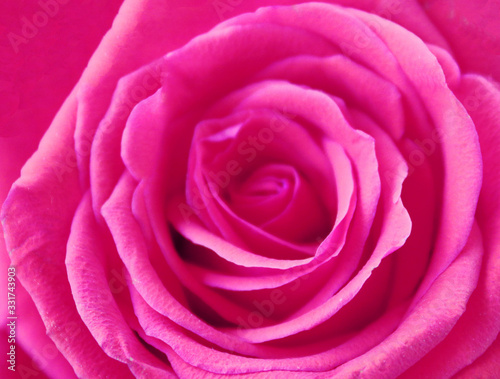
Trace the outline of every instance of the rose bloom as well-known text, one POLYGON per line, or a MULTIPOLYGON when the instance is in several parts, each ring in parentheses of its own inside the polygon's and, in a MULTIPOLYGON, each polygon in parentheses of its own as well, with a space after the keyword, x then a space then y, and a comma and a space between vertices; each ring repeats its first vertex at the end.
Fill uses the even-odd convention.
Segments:
POLYGON ((16 296, 2 311, 3 376, 67 378, 398 378, 496 378, 500 371, 500 178, 498 169, 500 138, 500 2, 492 1, 343 0, 324 2, 237 0, 185 1, 126 0, 122 2, 44 0, 3 3, 1 66, 1 218, 5 244, 2 248, 2 289, 16 296))

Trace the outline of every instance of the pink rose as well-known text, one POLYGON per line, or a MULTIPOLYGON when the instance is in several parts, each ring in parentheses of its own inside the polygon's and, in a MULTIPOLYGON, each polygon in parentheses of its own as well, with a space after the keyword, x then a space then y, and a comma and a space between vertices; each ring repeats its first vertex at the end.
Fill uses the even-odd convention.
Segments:
POLYGON ((40 64, 32 79, 21 76, 19 91, 7 80, 1 157, 7 172, 2 187, 2 225, 10 260, 4 255, 5 293, 10 293, 3 324, 7 370, 28 378, 43 372, 52 378, 144 377, 216 378, 230 376, 278 378, 494 377, 499 371, 500 291, 500 213, 498 164, 500 105, 500 31, 498 2, 415 2, 352 0, 329 2, 215 0, 202 2, 126 0, 117 12, 118 3, 86 7, 59 0, 44 0, 22 9, 11 9, 6 38, 11 56, 4 65, 29 57, 21 74, 40 64), (67 56, 68 46, 79 53, 62 69, 57 64, 67 56), (48 121, 66 98, 47 130, 48 121), (114 17, 112 27, 95 47, 114 17), (7 191, 23 164, 21 175, 7 191))

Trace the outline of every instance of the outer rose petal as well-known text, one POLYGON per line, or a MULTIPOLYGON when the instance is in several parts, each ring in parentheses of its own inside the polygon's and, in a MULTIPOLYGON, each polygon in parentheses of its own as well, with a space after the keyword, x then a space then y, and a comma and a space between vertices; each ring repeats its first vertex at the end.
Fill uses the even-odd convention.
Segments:
POLYGON ((477 334, 470 335, 466 334, 472 340, 479 335, 483 336, 483 342, 475 345, 476 349, 473 357, 481 353, 487 345, 488 341, 495 337, 495 331, 497 334, 496 339, 484 354, 468 368, 459 373, 458 377, 473 377, 498 375, 500 366, 499 361, 500 303, 500 236, 500 199, 497 195, 500 191, 500 173, 498 169, 500 162, 500 130, 498 126, 500 122, 500 89, 496 83, 489 82, 480 76, 469 75, 463 78, 459 92, 459 96, 466 106, 476 124, 483 154, 484 174, 483 187, 480 195, 476 217, 483 232, 485 249, 488 255, 485 261, 481 281, 483 292, 478 291, 477 297, 479 305, 485 308, 480 317, 471 322, 481 324, 477 334))
POLYGON ((483 78, 475 75, 465 75, 461 79, 457 94, 463 103, 467 106, 479 133, 480 141, 483 153, 484 171, 484 180, 476 218, 482 232, 485 251, 478 285, 468 302, 466 311, 445 339, 404 374, 402 378, 424 377, 430 373, 437 377, 449 377, 472 362, 486 350, 495 339, 500 329, 500 299, 497 294, 500 293, 500 246, 498 234, 499 226, 500 203, 496 195, 499 185, 497 170, 499 153, 497 143, 500 136, 497 126, 500 119, 500 92, 490 83, 483 78), (452 356, 454 359, 441 359, 445 356, 452 356))
MULTIPOLYGON (((18 44, 23 39, 21 17, 25 17, 29 20, 42 9, 37 1, 2 3, 0 15, 0 96, 1 100, 0 121, 0 204, 2 204, 14 180, 18 178, 20 169, 37 147, 41 137, 64 100, 68 95, 115 15, 121 0, 113 0, 105 4, 95 1, 89 1, 82 5, 76 2, 68 2, 60 6, 54 16, 49 19, 47 25, 38 29, 35 35, 18 44), (88 19, 93 19, 92 23, 88 24, 88 19), (20 41, 14 35, 22 37, 20 41)), ((38 315, 29 296, 23 297, 24 290, 18 282, 18 304, 23 310, 23 318, 32 315, 39 319, 31 322, 23 321, 23 327, 18 329, 18 342, 25 347, 28 360, 21 360, 31 369, 31 357, 40 362, 38 369, 49 373, 59 369, 67 370, 67 363, 56 364, 59 354, 52 361, 42 348, 50 349, 52 341, 46 336, 38 315), (39 338, 34 338, 35 333, 40 334, 39 338)), ((0 254, 2 258, 1 272, 5 274, 10 263, 2 238, 0 242, 0 254)), ((2 280, 0 288, 6 294, 6 281, 2 280)), ((4 307, 0 318, 4 319, 4 307)), ((6 322, 0 323, 4 329, 6 322)))
MULTIPOLYGON (((16 312, 18 315, 16 333, 16 367, 17 375, 22 379, 31 375, 37 378, 46 376, 53 377, 76 378, 74 371, 68 362, 57 348, 54 343, 46 334, 46 328, 29 294, 18 281, 16 285, 15 293, 16 297, 16 312)), ((9 330, 5 328, 0 335, 1 341, 0 345, 7 354, 10 350, 10 344, 7 343, 9 330)), ((4 360, 0 368, 4 372, 9 373, 7 360, 4 360)), ((5 320, 2 325, 7 325, 9 320, 5 320)), ((7 266, 3 272, 7 273, 7 266)))
POLYGON ((78 180, 78 172, 72 169, 61 184, 58 179, 57 169, 67 161, 68 147, 72 145, 76 107, 76 101, 73 93, 67 100, 43 139, 38 150, 23 168, 22 176, 13 187, 2 209, 2 219, 6 233, 6 244, 12 256, 12 264, 16 266, 17 275, 36 303, 45 325, 49 336, 72 365, 77 375, 82 376, 96 373, 121 371, 124 366, 104 354, 82 322, 77 312, 65 273, 64 259, 70 224, 77 204, 81 196, 78 180), (69 339, 78 336, 80 343, 76 345, 68 343, 69 339), (42 217, 38 217, 37 222, 33 222, 31 211, 42 217), (58 301, 54 302, 54 293, 58 294, 58 301))

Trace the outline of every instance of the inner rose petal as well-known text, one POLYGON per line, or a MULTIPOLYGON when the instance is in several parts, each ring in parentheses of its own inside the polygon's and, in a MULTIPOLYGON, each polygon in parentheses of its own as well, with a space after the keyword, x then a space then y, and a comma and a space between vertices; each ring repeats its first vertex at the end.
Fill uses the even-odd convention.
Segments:
MULTIPOLYGON (((326 127, 323 123, 329 124, 331 121, 325 121, 329 118, 320 121, 314 118, 312 120, 312 123, 314 125, 319 123, 319 128, 325 132, 328 133, 328 137, 336 139, 343 142, 343 146, 345 145, 351 155, 358 157, 356 159, 357 164, 364 162, 363 157, 366 161, 366 152, 360 149, 360 145, 353 144, 352 139, 356 134, 358 139, 362 136, 358 133, 356 133, 349 127, 341 126, 343 121, 339 123, 339 130, 335 129, 336 133, 332 133, 332 130, 326 127), (349 137, 349 133, 354 133, 353 135, 349 137)), ((283 100, 283 94, 277 89, 281 86, 275 86, 272 90, 268 86, 261 96, 259 93, 253 92, 253 96, 249 96, 249 97, 245 99, 247 105, 251 101, 257 102, 258 106, 262 106, 262 104, 266 104, 265 101, 270 102, 267 105, 268 108, 273 101, 276 104, 271 107, 275 107, 279 108, 279 102, 277 99, 283 100), (263 103, 261 102, 265 100, 263 103)), ((288 105, 292 104, 294 111, 303 117, 310 117, 311 113, 302 109, 301 103, 297 103, 295 100, 291 101, 290 93, 294 93, 294 87, 290 86, 287 90, 287 94, 288 98, 287 101, 288 105)), ((326 110, 334 104, 328 96, 323 99, 329 102, 327 103, 322 100, 320 101, 323 106, 323 112, 317 114, 324 115, 326 110)), ((372 174, 368 174, 368 170, 364 175, 359 175, 359 180, 365 181, 367 177, 373 176, 372 174)), ((370 192, 366 192, 370 187, 370 185, 365 185, 361 187, 365 194, 361 197, 364 198, 370 192)), ((301 93, 302 97, 300 98, 304 99, 304 95, 309 96, 315 92, 309 91, 305 91, 305 93, 301 93)), ((359 233, 370 224, 365 224, 366 220, 360 224, 365 226, 361 229, 358 227, 357 233, 359 233)), ((336 291, 330 284, 327 290, 320 292, 325 294, 329 291, 336 291)), ((354 268, 357 266, 356 259, 353 260, 354 265, 348 265, 354 268)), ((373 144, 367 144, 367 147, 373 151, 373 144)), ((376 204, 378 198, 376 197, 369 200, 376 202, 372 204, 376 204)), ((391 193, 390 197, 396 196, 391 191, 388 193, 391 193)), ((363 200, 365 201, 370 199, 370 195, 363 200)), ((345 274, 344 279, 345 280, 350 276, 345 274)), ((371 186, 376 182, 376 180, 372 180, 371 186)), ((321 99, 321 97, 318 97, 314 100, 317 101, 321 99)), ((352 259, 352 255, 345 254, 344 256, 350 256, 352 259)), ((314 113, 314 117, 318 117, 316 113, 314 113)), ((330 117, 332 117, 334 113, 330 113, 330 117)), ((360 213, 361 221, 364 217, 361 217, 362 213, 360 213)), ((397 244, 401 243, 401 241, 397 240, 397 244)), ((375 174, 378 176, 378 174, 375 169, 375 174)), ((393 251, 394 247, 388 250, 393 251)), ((363 167, 362 165, 358 167, 361 169, 363 167)), ((364 244, 361 240, 361 246, 364 244)), ((350 248, 353 249, 352 243, 350 248)), ((340 112, 340 118, 342 115, 340 112)), ((378 166, 375 164, 375 168, 378 166)), ((351 241, 355 241, 353 238, 351 241)), ((343 264, 342 267, 346 267, 343 264)), ((398 199, 397 195, 395 198, 398 199)), ((349 272, 345 272, 346 274, 349 272)))
MULTIPOLYGON (((342 118, 342 112, 333 117, 334 113, 330 113, 330 120, 327 118, 321 121, 317 120, 313 117, 311 121, 312 125, 313 125, 319 122, 318 128, 327 134, 328 138, 336 139, 342 142, 346 147, 351 155, 357 157, 356 160, 357 164, 362 164, 358 167, 360 168, 364 167, 362 163, 366 160, 366 153, 361 148, 361 142, 358 142, 359 146, 353 143, 353 136, 356 139, 360 139, 362 135, 355 132, 349 127, 344 126, 345 122, 342 118), (332 129, 325 126, 331 122, 331 118, 335 119, 340 116, 340 118, 337 122, 339 125, 339 129, 334 129, 335 133, 332 133, 332 129), (348 135, 354 133, 350 136, 348 135)), ((276 83, 275 85, 268 86, 262 85, 257 87, 262 89, 262 96, 258 90, 252 89, 252 95, 245 98, 246 104, 247 107, 250 99, 258 104, 263 100, 256 108, 261 107, 266 101, 270 102, 265 107, 274 108, 279 108, 280 107, 278 99, 281 101, 288 96, 287 103, 286 101, 287 106, 293 105, 294 113, 297 109, 300 116, 309 118, 311 113, 303 109, 301 102, 297 103, 295 99, 290 97, 290 94, 298 90, 292 85, 287 89, 285 97, 280 91, 281 84, 276 83), (271 105, 273 101, 275 104, 271 105)), ((362 187, 362 193, 363 202, 368 201, 367 205, 371 202, 372 204, 376 204, 378 197, 372 198, 370 197, 374 195, 367 195, 371 192, 370 187, 380 179, 376 179, 367 181, 367 178, 373 177, 373 173, 378 176, 375 164, 375 171, 372 170, 372 174, 365 170, 362 175, 358 173, 360 179, 365 183, 362 187)), ((370 225, 369 220, 371 220, 361 213, 364 206, 359 209, 358 221, 357 224, 362 225, 362 227, 358 226, 357 231, 353 231, 355 235, 366 233, 361 231, 368 229, 370 225)), ((324 114, 324 110, 329 108, 334 104, 329 96, 321 100, 321 97, 313 97, 313 102, 320 102, 322 105, 323 112, 318 114, 324 114), (324 100, 329 101, 326 104, 324 100)), ((330 285, 329 285, 327 290, 323 291, 325 294, 331 291, 335 292, 339 287, 350 275, 349 270, 344 270, 340 281, 337 280, 336 289, 330 285)), ((351 272, 357 267, 358 263, 356 263, 356 255, 345 254, 351 257, 352 263, 348 265, 340 265, 343 267, 351 267, 351 272)), ((312 95, 313 91, 306 91, 301 94, 301 99, 312 95)), ((351 240, 363 246, 364 242, 363 238, 351 240)), ((350 250, 354 251, 358 251, 351 242, 350 250)), ((373 145, 367 144, 366 148, 373 150, 373 145)), ((240 233, 239 234, 243 233, 249 228, 245 227, 240 233)), ((223 148, 221 151, 225 151, 223 148)))
MULTIPOLYGON (((255 110, 251 112, 239 112, 224 118, 205 121, 197 127, 190 156, 189 171, 187 181, 187 199, 189 204, 207 226, 242 247, 251 249, 273 257, 298 257, 314 254, 314 245, 327 234, 335 218, 336 206, 336 189, 330 164, 313 136, 309 135, 306 128, 270 110, 263 109, 255 110), (238 205, 233 210, 231 196, 240 192, 237 188, 244 189, 243 183, 251 183, 250 176, 273 165, 289 166, 295 172, 283 183, 295 183, 287 188, 291 191, 281 193, 277 200, 290 199, 289 203, 282 203, 282 215, 276 213, 265 220, 258 220, 254 217, 265 217, 263 212, 257 212, 252 203, 248 203, 253 209, 253 216, 234 213, 238 205), (292 219, 305 227, 292 230, 295 225, 290 221, 286 225, 286 218, 292 219), (290 237, 296 242, 307 243, 311 246, 292 246, 290 237), (283 239, 282 243, 275 238, 269 238, 269 233, 283 239), (312 222, 308 225, 303 221, 306 217, 312 222), (303 214, 305 208, 310 208, 307 214, 303 214), (271 243, 265 250, 266 241, 271 243), (322 188, 321 193, 317 192, 316 188, 322 188), (326 209, 320 204, 326 204, 326 209), (266 132, 265 137, 261 132, 266 132)), ((264 209, 268 215, 271 208, 264 209)), ((278 206, 278 202, 274 202, 274 206, 278 206)))
POLYGON ((296 173, 291 167, 275 164, 271 165, 267 165, 253 172, 246 178, 238 178, 230 183, 226 191, 222 195, 232 210, 239 216, 256 225, 260 226, 270 221, 282 213, 289 204, 293 197, 294 189, 296 185, 296 173))
POLYGON ((276 164, 272 164, 261 167, 247 178, 242 178, 231 183, 226 192, 222 194, 229 208, 240 217, 270 233, 286 240, 301 242, 313 241, 322 238, 330 229, 328 217, 321 207, 317 195, 295 169, 289 166, 276 164))

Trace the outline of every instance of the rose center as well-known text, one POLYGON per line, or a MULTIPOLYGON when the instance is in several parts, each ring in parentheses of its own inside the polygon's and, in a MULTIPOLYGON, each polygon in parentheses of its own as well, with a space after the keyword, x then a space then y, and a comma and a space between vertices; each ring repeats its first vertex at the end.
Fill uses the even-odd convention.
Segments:
POLYGON ((316 192, 294 167, 288 165, 275 163, 259 167, 248 175, 231 183, 223 195, 224 199, 233 212, 243 219, 278 237, 299 242, 306 242, 320 238, 326 234, 330 226, 328 220, 328 213, 321 205, 316 192))

